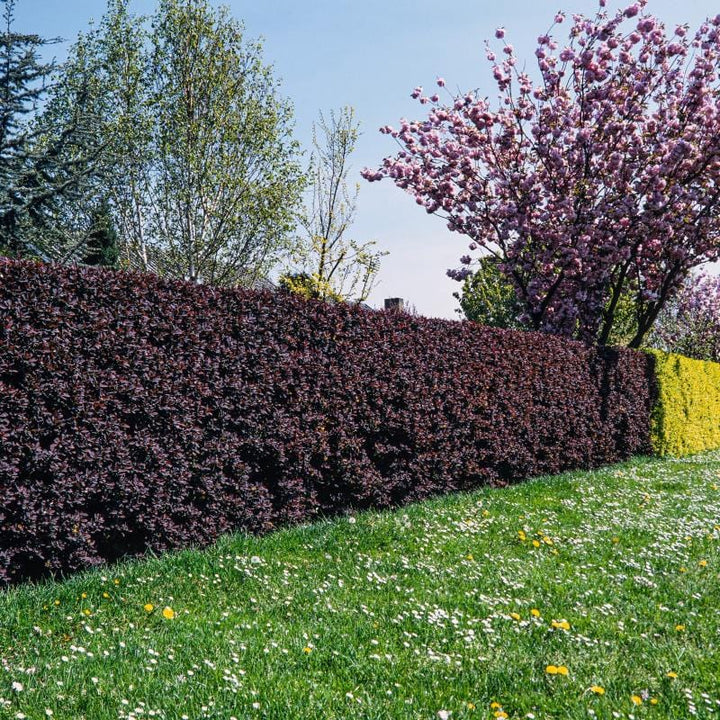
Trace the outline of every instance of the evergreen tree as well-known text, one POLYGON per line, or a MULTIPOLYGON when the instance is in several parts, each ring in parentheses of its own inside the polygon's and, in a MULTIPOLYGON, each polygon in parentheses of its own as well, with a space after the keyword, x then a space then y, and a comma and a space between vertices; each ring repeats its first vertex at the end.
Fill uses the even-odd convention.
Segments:
POLYGON ((0 105, 0 252, 15 256, 37 254, 37 250, 26 239, 26 227, 39 217, 43 200, 42 184, 33 150, 36 134, 30 121, 46 90, 46 82, 52 70, 52 65, 42 63, 39 58, 39 49, 50 42, 36 35, 20 34, 13 31, 14 0, 2 0, 4 28, 0 40, 0 94, 2 98, 0 105))
POLYGON ((86 228, 80 228, 78 233, 68 234, 66 220, 69 205, 82 193, 81 187, 85 178, 94 172, 97 153, 93 123, 86 111, 87 92, 83 87, 73 94, 68 110, 64 115, 39 110, 51 88, 55 64, 41 62, 40 51, 44 46, 57 42, 32 34, 17 33, 13 29, 15 0, 1 0, 3 7, 4 30, 0 38, 0 93, 2 97, 0 108, 0 253, 17 257, 35 257, 60 260, 75 259, 76 251, 86 237, 86 228))
POLYGON ((93 220, 82 260, 83 264, 94 266, 98 266, 114 268, 118 266, 119 252, 119 245, 118 234, 113 221, 109 203, 106 199, 93 213, 93 220))

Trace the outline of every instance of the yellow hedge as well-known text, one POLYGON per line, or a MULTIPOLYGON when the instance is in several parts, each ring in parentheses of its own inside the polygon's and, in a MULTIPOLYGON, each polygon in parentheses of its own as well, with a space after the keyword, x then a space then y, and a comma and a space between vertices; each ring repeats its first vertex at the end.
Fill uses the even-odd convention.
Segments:
POLYGON ((660 455, 680 456, 720 448, 720 363, 690 359, 681 355, 669 354, 654 350, 650 352, 655 356, 656 366, 655 372, 659 394, 651 419, 651 434, 654 452, 660 455))

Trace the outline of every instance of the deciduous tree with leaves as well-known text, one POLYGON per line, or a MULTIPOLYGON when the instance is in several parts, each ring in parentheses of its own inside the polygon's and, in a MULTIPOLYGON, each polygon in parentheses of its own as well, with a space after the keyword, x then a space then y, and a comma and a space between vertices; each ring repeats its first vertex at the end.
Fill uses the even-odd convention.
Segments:
POLYGON ((248 283, 265 274, 289 248, 304 181, 297 142, 292 137, 292 105, 281 97, 271 68, 263 62, 261 44, 245 40, 243 26, 224 9, 215 9, 205 0, 161 0, 153 18, 137 18, 128 11, 128 0, 111 0, 101 24, 77 41, 65 66, 63 83, 54 103, 67 110, 69 88, 90 87, 95 111, 100 118, 105 151, 97 175, 88 186, 87 205, 80 213, 92 213, 99 200, 107 197, 118 233, 122 263, 170 276, 223 285, 248 283))
MULTIPOLYGON (((628 344, 639 348, 659 314, 695 266, 717 259, 720 252, 720 84, 717 76, 720 53, 720 15, 704 22, 694 34, 684 25, 668 31, 660 21, 645 13, 645 0, 609 16, 602 1, 595 17, 573 16, 567 43, 562 44, 553 36, 553 28, 539 37, 535 53, 539 73, 536 79, 518 65, 516 50, 506 41, 504 28, 495 33, 502 46, 499 57, 488 47, 487 54, 500 95, 498 106, 472 92, 452 97, 449 105, 418 87, 412 95, 430 109, 427 119, 382 129, 402 146, 397 156, 386 158, 380 169, 363 172, 367 180, 391 179, 429 212, 446 217, 450 230, 469 236, 471 252, 482 249, 495 255, 524 308, 523 321, 532 328, 603 344, 610 340, 622 298, 632 294, 635 331, 628 344)), ((471 273, 472 257, 467 254, 460 269, 449 273, 461 281, 471 273)), ((554 24, 564 23, 565 15, 559 12, 554 24)))
POLYGON ((298 240, 294 253, 295 269, 282 278, 283 287, 304 295, 325 299, 365 301, 372 289, 381 259, 387 252, 375 250, 375 241, 358 242, 348 236, 355 217, 359 188, 356 182, 351 188, 347 180, 351 170, 350 157, 355 149, 359 135, 359 126, 352 107, 343 107, 337 113, 332 110, 328 120, 321 112, 319 122, 313 125, 313 150, 308 171, 311 195, 306 208, 300 217, 300 225, 304 233, 298 240))

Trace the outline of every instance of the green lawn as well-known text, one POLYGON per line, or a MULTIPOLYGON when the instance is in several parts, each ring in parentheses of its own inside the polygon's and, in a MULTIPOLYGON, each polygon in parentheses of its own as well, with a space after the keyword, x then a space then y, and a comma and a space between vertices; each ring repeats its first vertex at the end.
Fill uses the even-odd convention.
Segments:
POLYGON ((102 569, 63 582, 22 587, 0 595, 0 718, 91 720, 239 718, 364 718, 720 718, 720 452, 677 461, 639 460, 598 471, 538 479, 515 487, 444 498, 387 513, 369 513, 280 532, 261 539, 230 537, 206 552, 190 552, 102 569))

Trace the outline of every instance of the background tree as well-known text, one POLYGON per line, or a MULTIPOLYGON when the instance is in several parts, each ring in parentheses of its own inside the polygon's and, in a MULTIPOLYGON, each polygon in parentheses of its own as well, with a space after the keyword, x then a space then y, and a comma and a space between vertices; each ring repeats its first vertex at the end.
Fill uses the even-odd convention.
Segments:
POLYGON ((649 339, 648 345, 670 352, 674 352, 698 359, 720 362, 720 277, 701 273, 696 276, 687 279, 677 296, 663 309, 649 339))
POLYGON ((117 268, 120 254, 117 231, 115 227, 109 203, 107 199, 97 207, 92 216, 92 222, 87 241, 84 247, 84 253, 82 257, 82 263, 86 265, 117 268))
POLYGON ((472 320, 484 325, 503 328, 520 329, 524 327, 517 319, 522 312, 522 305, 518 300, 512 285, 500 271, 498 259, 491 255, 485 255, 477 261, 475 270, 465 278, 461 292, 454 293, 460 304, 460 308, 457 312, 472 320))
MULTIPOLYGON (((385 161, 379 170, 363 173, 369 181, 389 177, 429 211, 447 218, 449 229, 469 236, 472 250, 483 249, 499 258, 500 268, 524 306, 522 321, 532 328, 604 344, 611 339, 622 298, 632 295, 635 331, 628 344, 639 348, 665 304, 674 296, 693 267, 717 259, 720 252, 720 105, 717 101, 720 15, 704 23, 693 36, 681 25, 668 36, 662 23, 644 13, 645 1, 641 0, 610 17, 601 8, 593 19, 575 15, 567 44, 561 48, 550 32, 540 36, 536 53, 540 82, 518 68, 514 48, 505 42, 500 61, 487 49, 502 100, 498 110, 472 92, 454 97, 448 106, 417 88, 412 95, 431 108, 427 120, 382 129, 400 142, 401 152, 385 161)), ((449 274, 463 281, 472 271, 468 265, 449 274)), ((565 21, 561 12, 554 22, 565 21)))
POLYGON ((347 236, 355 216, 359 186, 349 187, 350 157, 356 146, 359 134, 359 124, 351 107, 343 107, 336 113, 332 110, 328 121, 321 112, 319 122, 313 125, 313 149, 308 170, 311 196, 306 208, 300 217, 300 225, 305 235, 298 239, 294 254, 295 271, 285 275, 283 281, 289 289, 304 295, 323 299, 366 300, 372 289, 381 259, 387 252, 374 250, 375 241, 360 243, 347 236))
MULTIPOLYGON (((474 269, 464 280, 461 292, 453 293, 461 305, 457 312, 468 319, 490 326, 519 330, 528 329, 528 325, 520 321, 523 311, 523 307, 515 292, 514 288, 499 268, 500 262, 496 256, 486 255, 473 262, 474 269)), ((608 344, 613 345, 627 345, 635 335, 637 331, 635 300, 632 290, 626 290, 614 309, 614 321, 608 344)), ((460 259, 465 264, 473 263, 469 255, 460 259)))
POLYGON ((63 70, 62 82, 47 109, 60 117, 68 111, 75 88, 87 87, 93 114, 101 119, 99 133, 104 149, 93 177, 88 179, 84 201, 77 206, 74 223, 88 228, 98 203, 107 200, 118 237, 122 264, 166 275, 217 284, 250 283, 267 272, 287 250, 304 180, 297 158, 299 147, 292 137, 292 112, 290 104, 281 98, 270 68, 263 64, 259 43, 245 43, 242 26, 224 10, 213 10, 205 0, 162 0, 152 19, 131 16, 127 0, 110 0, 107 13, 98 27, 78 39, 63 70))
POLYGON ((63 241, 56 219, 64 203, 74 197, 92 162, 92 155, 87 151, 86 142, 88 132, 83 111, 83 98, 77 96, 73 111, 56 124, 51 134, 37 118, 38 107, 44 100, 50 86, 54 64, 40 62, 40 52, 43 47, 58 41, 44 39, 36 35, 16 33, 13 28, 14 0, 3 0, 3 31, 0 37, 0 207, 0 252, 13 256, 55 257, 57 248, 63 241))
POLYGON ((163 248, 162 269, 165 274, 223 284, 252 280, 266 273, 286 246, 294 224, 294 212, 300 197, 302 172, 294 159, 298 149, 291 135, 291 105, 278 97, 271 69, 262 63, 260 44, 244 42, 242 26, 230 17, 225 9, 213 11, 205 0, 162 0, 153 27, 153 57, 154 81, 152 100, 155 134, 155 181, 152 193, 158 209, 154 231, 158 242, 163 248))

